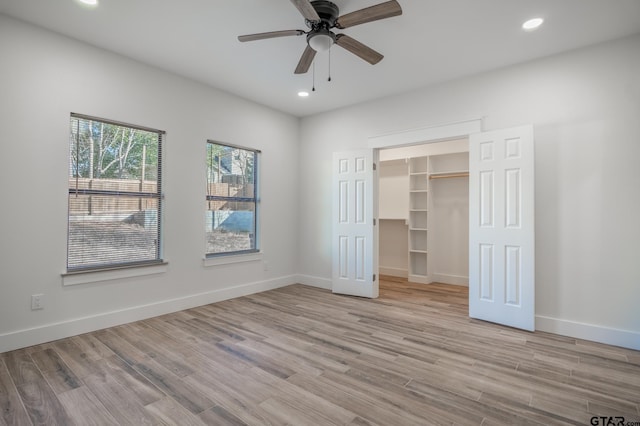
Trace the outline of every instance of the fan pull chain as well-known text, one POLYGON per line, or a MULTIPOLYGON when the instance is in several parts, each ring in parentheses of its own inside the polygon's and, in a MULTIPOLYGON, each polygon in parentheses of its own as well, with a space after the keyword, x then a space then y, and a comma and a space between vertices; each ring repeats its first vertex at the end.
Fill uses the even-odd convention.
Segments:
POLYGON ((329 50, 328 53, 328 82, 331 82, 331 50, 329 50))
POLYGON ((315 92, 315 60, 313 63, 312 80, 312 92, 315 92))

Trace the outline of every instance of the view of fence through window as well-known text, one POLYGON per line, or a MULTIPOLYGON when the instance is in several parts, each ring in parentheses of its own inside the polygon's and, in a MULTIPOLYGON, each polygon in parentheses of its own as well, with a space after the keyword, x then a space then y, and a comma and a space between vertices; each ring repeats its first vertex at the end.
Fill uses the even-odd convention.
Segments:
POLYGON ((206 205, 207 209, 206 228, 207 255, 253 251, 256 251, 256 189, 257 151, 235 147, 208 141, 207 146, 207 188, 206 205))
POLYGON ((161 173, 161 145, 163 132, 115 123, 72 113, 70 123, 69 213, 67 270, 71 271, 160 261, 161 173))

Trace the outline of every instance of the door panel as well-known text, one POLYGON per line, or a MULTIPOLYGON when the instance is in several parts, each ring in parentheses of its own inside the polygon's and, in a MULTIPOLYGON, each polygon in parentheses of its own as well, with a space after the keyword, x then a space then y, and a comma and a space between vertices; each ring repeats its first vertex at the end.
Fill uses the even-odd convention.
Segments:
POLYGON ((375 201, 373 162, 374 158, 373 149, 334 153, 333 164, 333 219, 332 242, 333 258, 332 289, 334 293, 338 293, 373 298, 378 297, 378 281, 374 276, 377 270, 377 230, 374 225, 374 212, 377 205, 375 201))
POLYGON ((494 255, 493 257, 494 250, 494 246, 490 244, 480 244, 480 258, 479 262, 480 270, 480 299, 491 302, 494 302, 493 293, 493 283, 494 255))
POLYGON ((534 150, 532 125, 470 135, 470 256, 469 313, 471 317, 533 331, 535 327, 534 226, 534 150))
POLYGON ((493 212, 494 206, 494 198, 493 194, 494 190, 494 181, 493 177, 494 175, 493 171, 482 171, 480 174, 480 194, 479 199, 481 216, 480 221, 480 226, 486 228, 492 228, 494 224, 494 216, 493 212))

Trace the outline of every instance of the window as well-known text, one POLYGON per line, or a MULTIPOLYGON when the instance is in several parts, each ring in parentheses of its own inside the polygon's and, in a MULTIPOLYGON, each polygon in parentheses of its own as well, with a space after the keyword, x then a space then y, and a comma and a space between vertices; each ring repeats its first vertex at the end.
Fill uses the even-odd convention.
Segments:
POLYGON ((161 193, 161 155, 164 132, 71 113, 70 124, 70 146, 67 271, 71 272, 161 263, 161 234, 162 200, 161 193))
POLYGON ((223 254, 237 254, 257 251, 256 236, 257 210, 257 178, 258 155, 259 151, 207 141, 207 186, 206 205, 207 209, 206 224, 207 257, 223 254))

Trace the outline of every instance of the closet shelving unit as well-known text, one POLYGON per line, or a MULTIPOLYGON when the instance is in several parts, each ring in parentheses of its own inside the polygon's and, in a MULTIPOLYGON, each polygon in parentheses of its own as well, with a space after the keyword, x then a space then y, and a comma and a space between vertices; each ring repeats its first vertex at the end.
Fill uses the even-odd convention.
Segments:
POLYGON ((428 157, 416 157, 409 159, 409 227, 408 231, 409 253, 409 281, 420 283, 429 283, 428 256, 428 214, 430 202, 429 201, 429 164, 428 157))
POLYGON ((468 176, 469 155, 459 143, 449 149, 440 147, 411 152, 412 156, 401 156, 405 152, 397 153, 398 157, 386 160, 380 170, 380 237, 386 239, 380 250, 386 263, 379 263, 386 273, 409 278, 410 282, 428 284, 434 281, 460 285, 468 285, 468 268, 465 264, 465 258, 468 254, 468 214, 468 185, 464 186, 468 176))

